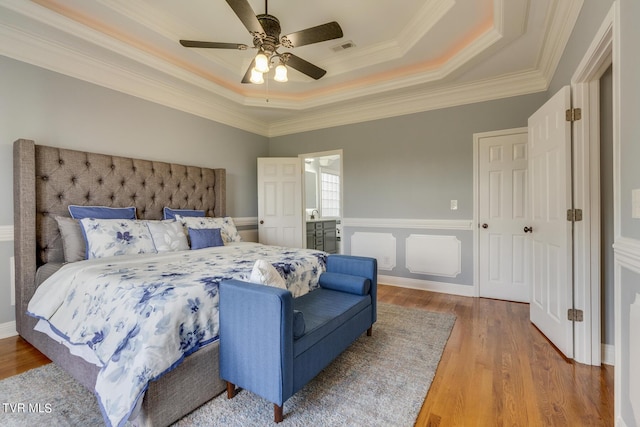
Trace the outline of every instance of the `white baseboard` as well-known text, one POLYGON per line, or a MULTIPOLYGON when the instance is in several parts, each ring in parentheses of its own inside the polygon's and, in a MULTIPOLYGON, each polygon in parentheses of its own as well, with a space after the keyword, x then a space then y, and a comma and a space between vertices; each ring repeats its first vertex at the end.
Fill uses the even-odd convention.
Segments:
POLYGON ((0 324, 0 339, 5 338, 6 338, 17 335, 16 326, 16 322, 14 321, 4 323, 0 324))
POLYGON ((602 350, 602 355, 601 360, 602 364, 611 365, 611 366, 615 366, 615 349, 614 345, 605 344, 601 344, 602 350))
POLYGON ((451 294, 461 296, 474 296, 474 287, 471 286, 440 282, 416 279, 400 277, 384 275, 378 275, 378 283, 394 286, 414 289, 425 290, 434 292, 451 294))

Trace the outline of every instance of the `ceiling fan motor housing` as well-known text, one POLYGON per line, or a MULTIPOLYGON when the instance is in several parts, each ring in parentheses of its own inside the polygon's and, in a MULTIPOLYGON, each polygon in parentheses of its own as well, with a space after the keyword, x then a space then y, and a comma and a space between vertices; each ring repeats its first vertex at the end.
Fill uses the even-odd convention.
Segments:
POLYGON ((279 20, 274 16, 267 14, 261 14, 256 16, 266 34, 262 40, 260 37, 254 37, 254 45, 258 47, 262 46, 262 49, 270 54, 276 50, 280 43, 279 43, 281 28, 279 20))

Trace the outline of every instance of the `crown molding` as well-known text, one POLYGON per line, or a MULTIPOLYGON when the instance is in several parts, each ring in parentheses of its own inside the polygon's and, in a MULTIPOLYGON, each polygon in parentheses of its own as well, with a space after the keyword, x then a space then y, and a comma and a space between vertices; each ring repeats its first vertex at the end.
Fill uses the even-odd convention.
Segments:
POLYGON ((267 128, 265 122, 253 119, 244 112, 241 107, 220 98, 210 92, 183 87, 167 80, 151 77, 158 73, 144 73, 105 62, 78 50, 69 48, 44 37, 15 28, 0 22, 0 54, 24 62, 153 102, 264 136, 267 128))
MULTIPOLYGON (((399 79, 337 92, 326 96, 313 96, 297 101, 270 99, 269 103, 237 94, 193 73, 58 14, 35 3, 16 0, 0 0, 0 54, 47 69, 256 134, 270 137, 331 127, 532 93, 546 90, 568 40, 584 0, 558 0, 549 12, 550 30, 543 45, 536 69, 516 73, 486 80, 446 85, 435 89, 428 85, 435 80, 444 79, 481 52, 504 37, 499 30, 501 19, 497 19, 497 27, 488 31, 438 69, 415 74, 399 79), (292 118, 269 122, 251 114, 253 106, 268 110, 283 108, 293 111, 292 118), (39 27, 56 30, 84 41, 83 48, 71 46, 51 39, 39 27), (34 28, 20 28, 10 18, 17 15, 22 19, 32 21, 34 28), (111 53, 110 57, 125 61, 103 60, 96 55, 101 48, 111 53)), ((445 10, 450 0, 444 0, 436 4, 445 10)), ((503 5, 504 0, 495 0, 496 6, 503 5)))
POLYGON ((549 82, 551 81, 565 49, 581 10, 584 0, 563 0, 555 2, 549 13, 548 17, 551 21, 550 25, 541 49, 537 67, 549 82))
POLYGON ((548 83, 537 69, 482 81, 456 85, 451 85, 435 89, 414 90, 409 93, 397 94, 355 103, 346 103, 321 109, 287 120, 280 121, 270 124, 267 136, 272 137, 386 118, 438 109, 523 95, 544 91, 547 89, 548 83))

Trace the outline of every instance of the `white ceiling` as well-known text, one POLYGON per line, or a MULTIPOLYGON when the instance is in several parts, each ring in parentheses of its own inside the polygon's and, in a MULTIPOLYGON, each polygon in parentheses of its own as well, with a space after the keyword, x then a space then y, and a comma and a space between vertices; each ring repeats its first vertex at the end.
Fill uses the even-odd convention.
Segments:
MULTIPOLYGON (((0 54, 263 135, 273 136, 546 90, 584 0, 332 0, 316 1, 270 0, 267 11, 281 21, 282 35, 336 20, 342 28, 345 37, 291 49, 292 53, 328 71, 326 75, 317 81, 291 69, 288 83, 277 83, 270 77, 264 85, 240 84, 256 50, 188 49, 177 43, 182 39, 252 44, 252 37, 224 0, 0 0, 0 54), (337 52, 332 48, 351 41, 355 47, 337 52)), ((265 12, 264 0, 248 0, 256 15, 265 12)))

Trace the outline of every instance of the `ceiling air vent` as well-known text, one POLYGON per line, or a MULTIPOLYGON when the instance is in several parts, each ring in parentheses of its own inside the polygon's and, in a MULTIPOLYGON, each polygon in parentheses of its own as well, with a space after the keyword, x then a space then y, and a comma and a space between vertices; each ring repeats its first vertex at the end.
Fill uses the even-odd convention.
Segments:
POLYGON ((330 48, 335 52, 338 52, 344 50, 355 47, 356 46, 354 42, 350 40, 341 43, 330 48))

